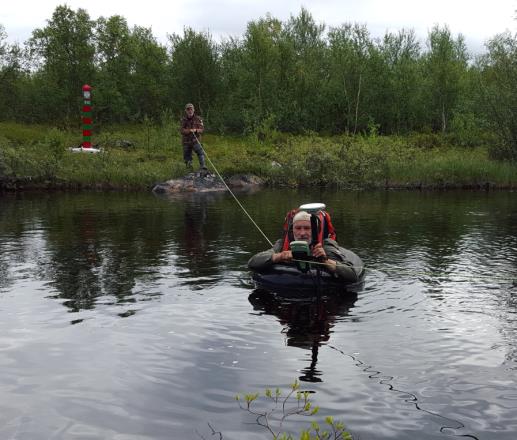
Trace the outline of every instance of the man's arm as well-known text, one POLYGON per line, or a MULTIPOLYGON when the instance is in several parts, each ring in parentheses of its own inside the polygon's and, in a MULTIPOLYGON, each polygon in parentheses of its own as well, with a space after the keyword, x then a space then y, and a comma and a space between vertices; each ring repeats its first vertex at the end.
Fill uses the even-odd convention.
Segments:
POLYGON ((328 258, 326 268, 332 273, 339 278, 349 282, 357 282, 360 278, 363 268, 363 264, 360 258, 351 252, 343 248, 340 248, 335 241, 326 238, 324 247, 327 258, 328 258))
MULTIPOLYGON (((249 269, 257 271, 263 270, 275 264, 280 262, 278 256, 278 255, 284 253, 281 252, 282 246, 282 240, 278 240, 271 249, 256 254, 248 260, 248 265, 249 269)), ((291 251, 284 251, 289 252, 291 251)))
POLYGON ((199 117, 197 117, 194 123, 195 134, 196 133, 203 133, 204 131, 204 127, 203 120, 199 117))
POLYGON ((190 127, 187 127, 188 123, 189 122, 184 119, 183 118, 181 122, 181 126, 180 130, 181 134, 186 135, 192 132, 190 127))

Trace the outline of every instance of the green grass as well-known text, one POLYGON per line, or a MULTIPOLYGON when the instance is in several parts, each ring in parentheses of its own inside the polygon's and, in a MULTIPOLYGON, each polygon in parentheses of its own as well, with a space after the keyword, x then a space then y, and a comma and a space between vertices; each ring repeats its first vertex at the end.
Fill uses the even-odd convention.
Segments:
POLYGON ((420 151, 410 162, 390 161, 391 185, 413 185, 417 183, 424 186, 441 187, 448 186, 471 187, 488 185, 499 187, 505 187, 516 186, 517 182, 516 174, 517 168, 516 164, 505 162, 499 162, 489 159, 486 148, 478 147, 468 149, 455 147, 443 148, 427 151, 420 151))
MULTIPOLYGON (((474 187, 489 184, 493 187, 517 187, 517 164, 489 159, 488 146, 462 147, 450 145, 445 138, 432 137, 432 143, 424 134, 404 137, 362 136, 345 136, 323 137, 315 135, 295 136, 272 131, 262 142, 254 136, 219 136, 208 134, 203 137, 203 145, 208 157, 225 178, 235 174, 255 174, 263 178, 271 185, 300 186, 318 185, 345 188, 424 187, 474 187)), ((68 148, 80 144, 81 132, 62 131, 52 127, 30 126, 13 123, 0 123, 0 176, 16 179, 29 177, 35 182, 45 182, 46 187, 54 181, 71 187, 82 186, 145 189, 157 182, 185 175, 180 138, 176 122, 157 126, 149 124, 105 127, 94 133, 94 142, 103 150, 102 154, 71 153, 68 148)))

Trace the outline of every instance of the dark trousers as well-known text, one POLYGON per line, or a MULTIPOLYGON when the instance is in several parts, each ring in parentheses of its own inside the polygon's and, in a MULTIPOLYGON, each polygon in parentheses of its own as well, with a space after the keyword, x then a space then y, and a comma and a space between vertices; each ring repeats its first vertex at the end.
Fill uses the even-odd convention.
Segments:
POLYGON ((205 165, 205 161, 203 149, 199 143, 194 143, 196 144, 184 144, 183 147, 183 156, 185 163, 190 164, 191 164, 192 160, 192 151, 194 150, 198 156, 200 167, 204 167, 205 165))

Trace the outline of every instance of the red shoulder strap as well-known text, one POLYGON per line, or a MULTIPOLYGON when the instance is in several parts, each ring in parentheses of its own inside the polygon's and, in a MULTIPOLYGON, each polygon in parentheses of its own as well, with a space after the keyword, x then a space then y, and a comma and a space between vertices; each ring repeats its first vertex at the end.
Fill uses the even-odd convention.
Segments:
POLYGON ((325 238, 329 238, 333 240, 336 240, 336 234, 335 229, 331 221, 331 218, 329 214, 325 210, 324 215, 326 224, 328 232, 327 237, 325 238))
MULTIPOLYGON (((327 211, 320 211, 317 215, 319 220, 318 241, 321 244, 325 238, 336 240, 336 236, 335 229, 331 221, 331 218, 327 211)), ((284 234, 282 250, 289 250, 289 245, 293 238, 292 235, 292 222, 293 218, 300 209, 292 209, 287 213, 284 221, 283 232, 284 234)))
POLYGON ((283 228, 284 233, 284 237, 282 249, 283 251, 288 250, 289 250, 289 245, 292 237, 290 237, 292 228, 292 220, 295 215, 298 211, 298 209, 291 209, 286 215, 283 228))

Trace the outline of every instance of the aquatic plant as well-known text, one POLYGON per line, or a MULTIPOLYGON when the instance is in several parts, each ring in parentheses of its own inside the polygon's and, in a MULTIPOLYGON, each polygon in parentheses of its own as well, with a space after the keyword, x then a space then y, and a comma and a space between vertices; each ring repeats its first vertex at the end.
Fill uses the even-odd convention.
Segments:
POLYGON ((256 418, 256 423, 264 428, 270 433, 273 440, 314 440, 352 440, 351 434, 345 430, 345 426, 342 422, 336 421, 330 416, 325 417, 324 422, 327 428, 322 428, 318 422, 313 419, 310 423, 310 427, 301 431, 296 437, 291 433, 284 431, 283 424, 288 418, 297 416, 308 417, 315 416, 319 410, 319 406, 313 406, 310 397, 311 391, 301 390, 299 382, 295 380, 288 391, 284 396, 278 387, 274 390, 266 389, 263 395, 256 393, 251 393, 236 396, 240 408, 256 418))

